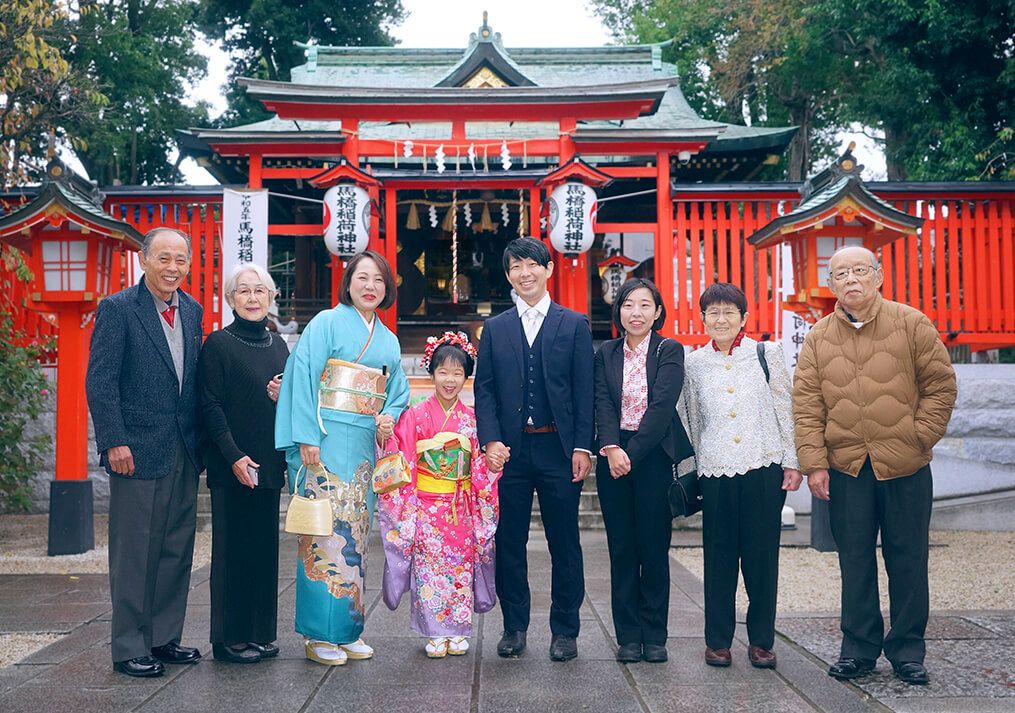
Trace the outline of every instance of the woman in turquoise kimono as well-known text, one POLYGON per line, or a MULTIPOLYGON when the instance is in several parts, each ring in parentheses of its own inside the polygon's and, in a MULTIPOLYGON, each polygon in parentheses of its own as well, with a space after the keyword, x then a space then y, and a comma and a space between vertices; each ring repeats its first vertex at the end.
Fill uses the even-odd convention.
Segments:
POLYGON ((371 481, 377 447, 393 434, 394 424, 408 404, 409 386, 401 367, 399 342, 377 317, 375 311, 392 305, 397 292, 389 263, 378 253, 366 250, 354 256, 347 265, 340 288, 340 304, 315 316, 308 324, 286 364, 277 406, 275 446, 285 451, 290 492, 298 487, 305 496, 330 497, 333 508, 333 532, 326 537, 300 535, 296 580, 296 631, 306 637, 306 658, 328 665, 342 665, 349 659, 368 659, 374 651, 361 640, 365 619, 365 578, 367 536, 375 500, 371 481))

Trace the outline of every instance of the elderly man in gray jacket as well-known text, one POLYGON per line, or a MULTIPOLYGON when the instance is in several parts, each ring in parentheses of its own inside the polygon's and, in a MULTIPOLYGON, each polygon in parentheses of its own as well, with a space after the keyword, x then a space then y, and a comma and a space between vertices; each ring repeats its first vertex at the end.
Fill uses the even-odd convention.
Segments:
POLYGON ((85 386, 101 463, 110 477, 109 534, 109 564, 112 607, 112 657, 115 670, 134 677, 158 676, 164 672, 164 663, 195 663, 200 660, 199 650, 180 646, 187 600, 195 534, 197 485, 201 464, 197 446, 197 405, 196 368, 202 341, 202 307, 179 288, 191 268, 190 240, 180 231, 159 227, 145 235, 140 260, 145 275, 138 284, 101 300, 97 311, 85 386))

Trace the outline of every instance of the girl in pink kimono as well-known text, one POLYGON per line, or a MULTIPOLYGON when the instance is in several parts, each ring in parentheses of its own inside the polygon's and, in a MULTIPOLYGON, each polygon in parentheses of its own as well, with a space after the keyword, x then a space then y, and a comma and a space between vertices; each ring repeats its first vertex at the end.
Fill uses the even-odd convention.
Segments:
POLYGON ((497 482, 500 473, 489 473, 477 440, 475 412, 458 398, 474 367, 476 351, 462 332, 447 332, 439 338, 430 337, 421 364, 432 376, 436 393, 404 411, 384 449, 386 453, 401 452, 409 466, 412 482, 378 497, 378 514, 386 560, 383 581, 384 602, 394 611, 407 590, 410 594, 410 628, 427 638, 426 655, 432 658, 466 654, 472 629, 472 613, 489 611, 495 604, 494 563, 494 537, 498 515, 497 482))

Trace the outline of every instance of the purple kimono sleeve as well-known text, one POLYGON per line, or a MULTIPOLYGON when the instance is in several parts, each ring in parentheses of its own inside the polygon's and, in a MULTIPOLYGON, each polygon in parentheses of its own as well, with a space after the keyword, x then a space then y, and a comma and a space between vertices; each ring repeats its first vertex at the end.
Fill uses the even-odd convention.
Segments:
POLYGON ((396 425, 394 436, 385 443, 383 454, 389 454, 401 450, 408 463, 412 477, 410 482, 398 489, 377 496, 377 514, 385 557, 382 585, 382 596, 387 607, 392 610, 396 609, 403 595, 410 589, 411 566, 416 525, 416 513, 419 503, 416 492, 415 443, 415 424, 414 409, 410 408, 405 411, 396 425))
POLYGON ((473 437, 472 448, 471 475, 472 481, 474 537, 474 609, 478 614, 490 611, 496 603, 495 574, 495 534, 499 517, 498 484, 501 472, 492 473, 487 470, 486 460, 479 448, 477 440, 473 437))

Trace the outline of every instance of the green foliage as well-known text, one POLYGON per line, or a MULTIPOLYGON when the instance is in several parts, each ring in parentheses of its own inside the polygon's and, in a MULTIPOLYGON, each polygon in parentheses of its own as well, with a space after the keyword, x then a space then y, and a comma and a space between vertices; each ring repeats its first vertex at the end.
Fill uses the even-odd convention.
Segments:
POLYGON ((327 0, 201 0, 201 26, 209 38, 221 40, 224 48, 232 57, 228 85, 229 109, 220 121, 226 125, 255 121, 269 116, 258 103, 250 101, 241 90, 237 91, 235 81, 238 76, 287 81, 292 68, 304 62, 304 51, 293 43, 311 41, 324 45, 386 46, 394 43, 387 30, 405 17, 400 0, 344 0, 338 3, 327 0))
POLYGON ((688 102, 705 117, 740 123, 743 108, 756 123, 800 125, 802 129, 789 154, 790 178, 809 172, 815 159, 830 152, 829 139, 836 131, 856 122, 883 132, 890 179, 955 180, 970 178, 1005 178, 1010 170, 997 170, 998 164, 1009 165, 1004 129, 1011 126, 1011 108, 1015 102, 1015 59, 1012 52, 1015 5, 1005 0, 592 0, 593 8, 615 35, 627 41, 654 42, 673 39, 665 57, 676 63, 688 102))
POLYGON ((68 40, 63 31, 67 16, 62 4, 49 0, 6 0, 0 3, 0 187, 6 187, 31 178, 45 162, 44 153, 50 129, 55 137, 62 135, 62 125, 96 116, 105 99, 87 74, 72 66, 60 50, 68 40))
MULTIPOLYGON (((16 509, 27 510, 31 504, 31 481, 42 467, 49 448, 50 438, 45 434, 25 436, 26 426, 40 416, 48 391, 48 382, 39 365, 39 359, 46 345, 32 344, 22 347, 19 340, 24 336, 13 331, 12 306, 6 298, 0 301, 0 413, 4 414, 0 422, 0 510, 16 509)), ((19 254, 11 248, 0 246, 2 263, 16 279, 23 279, 30 274, 19 254)), ((3 295, 10 295, 10 284, 2 284, 3 295)))
POLYGON ((175 130, 208 123, 207 105, 188 106, 187 89, 205 76, 208 60, 195 49, 197 6, 189 0, 98 0, 81 6, 79 15, 68 23, 64 51, 74 66, 88 72, 108 98, 108 106, 99 114, 68 128, 78 139, 78 155, 92 179, 103 185, 182 181, 177 165, 168 157, 175 148, 175 130))

